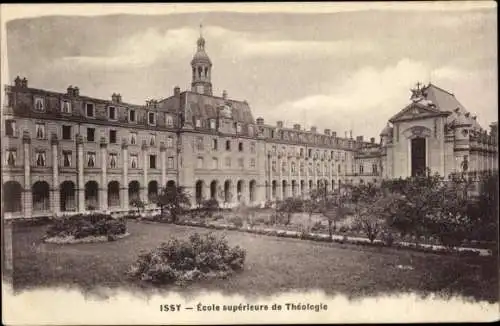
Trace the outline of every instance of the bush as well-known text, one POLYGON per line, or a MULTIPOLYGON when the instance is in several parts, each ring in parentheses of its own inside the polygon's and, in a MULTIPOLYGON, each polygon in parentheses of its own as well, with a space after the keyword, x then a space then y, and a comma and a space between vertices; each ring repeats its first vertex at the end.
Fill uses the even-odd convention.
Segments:
POLYGON ((126 225, 126 219, 122 218, 114 218, 107 214, 103 214, 95 213, 96 214, 86 215, 81 214, 54 220, 47 230, 45 236, 46 238, 55 237, 74 237, 75 239, 79 239, 91 236, 101 236, 120 235, 125 234, 127 230, 126 225))
POLYGON ((235 227, 240 228, 243 226, 243 219, 241 217, 237 216, 233 216, 229 218, 228 219, 228 223, 233 224, 235 227))
POLYGON ((148 253, 141 254, 136 263, 132 265, 128 273, 131 277, 157 284, 162 284, 175 283, 181 285, 197 280, 205 278, 224 278, 230 275, 235 271, 243 269, 244 262, 246 255, 246 251, 238 246, 231 248, 224 237, 218 238, 213 234, 209 233, 202 235, 195 233, 186 240, 171 239, 169 242, 163 243, 157 248, 148 253))

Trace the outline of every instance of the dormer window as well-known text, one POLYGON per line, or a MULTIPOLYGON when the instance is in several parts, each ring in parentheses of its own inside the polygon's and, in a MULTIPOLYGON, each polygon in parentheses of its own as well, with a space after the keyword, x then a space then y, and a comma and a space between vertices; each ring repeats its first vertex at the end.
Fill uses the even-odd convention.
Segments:
POLYGON ((61 103, 61 112, 67 114, 71 114, 72 111, 71 106, 71 102, 68 100, 62 100, 61 103))
POLYGON ((237 123, 236 126, 236 131, 237 133, 241 133, 242 129, 242 127, 240 123, 237 123))
POLYGON ((216 123, 215 119, 210 119, 210 129, 216 129, 216 123))
POLYGON ((156 123, 156 113, 154 112, 148 112, 148 124, 151 125, 155 125, 156 123))
POLYGON ((114 107, 108 107, 108 117, 110 120, 114 120, 118 119, 116 117, 116 108, 114 107))
POLYGON ((129 111, 128 117, 128 121, 131 122, 136 122, 136 111, 131 109, 129 111))
POLYGON ((195 126, 196 128, 200 128, 201 126, 201 120, 200 119, 196 119, 195 122, 195 126))
POLYGON ((35 111, 42 112, 44 112, 45 111, 44 100, 42 97, 35 97, 34 100, 34 107, 35 111))
POLYGON ((86 116, 89 117, 94 117, 95 115, 95 107, 93 103, 86 103, 86 116))
POLYGON ((169 114, 168 113, 165 117, 165 125, 168 127, 173 127, 174 123, 174 118, 169 114))

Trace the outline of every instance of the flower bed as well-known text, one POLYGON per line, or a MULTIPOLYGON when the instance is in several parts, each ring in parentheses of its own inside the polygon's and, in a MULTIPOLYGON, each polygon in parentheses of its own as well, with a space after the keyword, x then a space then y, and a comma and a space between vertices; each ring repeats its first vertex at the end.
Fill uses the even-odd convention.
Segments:
POLYGON ((242 269, 246 255, 246 251, 238 246, 231 248, 224 237, 219 238, 210 232, 202 236, 195 232, 187 241, 175 239, 172 239, 149 252, 140 255, 136 263, 131 266, 128 275, 132 278, 156 284, 166 284, 173 283, 179 285, 184 285, 190 282, 202 279, 219 278, 225 278, 229 276, 234 272, 242 269))
POLYGON ((93 213, 91 214, 79 214, 62 218, 53 219, 47 230, 43 240, 48 243, 75 243, 90 242, 113 241, 126 236, 127 234, 126 220, 122 218, 113 218, 110 214, 93 213))
MULTIPOLYGON (((389 247, 383 240, 374 240, 372 243, 368 238, 333 235, 331 239, 328 234, 316 233, 301 231, 278 230, 269 228, 249 227, 239 227, 229 224, 224 224, 194 220, 181 220, 176 223, 182 225, 209 228, 221 230, 234 230, 242 232, 287 238, 292 238, 306 240, 325 242, 334 242, 342 244, 347 244, 367 246, 378 247, 389 247)), ((418 244, 407 242, 394 242, 389 246, 398 249, 406 249, 429 253, 442 254, 448 254, 454 252, 462 256, 491 255, 491 251, 480 250, 473 248, 457 248, 454 250, 438 245, 418 244)))

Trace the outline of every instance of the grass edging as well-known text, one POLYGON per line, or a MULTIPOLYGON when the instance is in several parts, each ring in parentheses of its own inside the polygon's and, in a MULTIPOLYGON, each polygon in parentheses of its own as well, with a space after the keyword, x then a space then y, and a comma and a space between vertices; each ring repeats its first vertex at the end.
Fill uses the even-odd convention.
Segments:
POLYGON ((333 242, 341 244, 348 244, 375 247, 385 247, 405 250, 412 250, 426 253, 445 254, 457 253, 461 256, 491 256, 491 250, 481 251, 474 248, 465 248, 461 247, 454 249, 447 248, 442 246, 421 244, 404 242, 394 242, 390 246, 379 240, 375 240, 371 242, 367 239, 363 238, 333 235, 332 239, 328 234, 323 234, 303 232, 294 231, 278 230, 267 228, 244 227, 240 227, 230 224, 216 224, 199 221, 193 221, 185 220, 183 221, 178 221, 174 224, 180 225, 206 228, 220 230, 228 230, 278 237, 291 238, 321 242, 333 242), (483 252, 487 252, 487 254, 480 254, 483 252))
POLYGON ((46 238, 42 240, 46 243, 55 244, 70 244, 89 243, 112 242, 126 237, 131 234, 127 231, 126 233, 109 236, 105 235, 97 236, 90 236, 82 238, 78 238, 78 239, 73 236, 61 237, 59 236, 46 238))

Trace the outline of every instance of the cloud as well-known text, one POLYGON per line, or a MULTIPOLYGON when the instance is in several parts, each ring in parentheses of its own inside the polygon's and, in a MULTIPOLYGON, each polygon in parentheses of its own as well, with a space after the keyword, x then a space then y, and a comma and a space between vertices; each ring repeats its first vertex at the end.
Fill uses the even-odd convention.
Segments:
POLYGON ((329 92, 325 94, 313 94, 300 98, 282 103, 273 110, 268 111, 265 117, 277 120, 283 120, 283 116, 287 118, 286 124, 290 126, 295 122, 303 122, 307 120, 308 127, 314 125, 320 128, 329 128, 344 136, 345 132, 352 129, 355 135, 363 135, 367 137, 377 137, 389 118, 398 112, 409 103, 409 90, 418 81, 427 83, 431 77, 434 84, 453 92, 468 110, 478 115, 478 119, 483 121, 484 126, 498 117, 490 107, 496 107, 498 101, 496 91, 487 83, 496 81, 494 73, 490 76, 484 71, 466 70, 451 66, 445 66, 432 70, 425 63, 404 59, 396 63, 379 69, 372 67, 364 67, 353 73, 347 80, 332 84, 329 92), (478 102, 476 94, 483 94, 484 100, 478 102), (467 103, 474 103, 475 107, 469 107, 467 103))
MULTIPOLYGON (((235 60, 251 58, 281 58, 285 55, 312 58, 338 56, 349 56, 355 53, 372 53, 376 50, 371 45, 365 42, 356 42, 349 40, 327 41, 301 41, 282 39, 269 39, 264 35, 255 33, 239 32, 226 29, 216 26, 209 26, 202 31, 207 41, 207 53, 217 53, 219 59, 228 58, 235 60)), ((93 68, 105 66, 111 69, 122 68, 142 68, 150 66, 160 60, 165 60, 175 62, 185 59, 193 54, 195 50, 195 41, 199 35, 199 31, 191 28, 172 29, 162 32, 156 29, 151 28, 145 31, 137 33, 125 39, 116 40, 109 47, 108 54, 104 56, 72 56, 63 58, 63 63, 93 68)))

